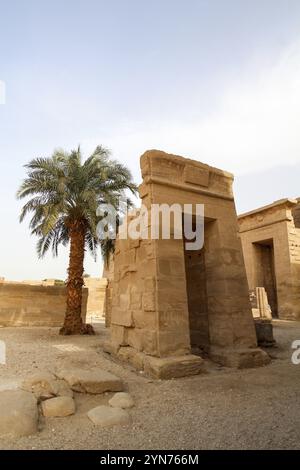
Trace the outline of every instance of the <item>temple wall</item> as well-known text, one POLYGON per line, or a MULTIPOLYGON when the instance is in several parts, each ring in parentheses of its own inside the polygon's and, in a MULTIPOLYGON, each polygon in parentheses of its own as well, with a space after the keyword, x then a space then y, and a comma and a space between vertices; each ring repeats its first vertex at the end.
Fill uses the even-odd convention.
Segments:
MULTIPOLYGON (((177 203, 184 211, 191 210, 194 218, 196 204, 203 204, 205 236, 204 252, 205 277, 189 276, 186 271, 190 257, 183 239, 174 236, 175 230, 174 219, 170 219, 171 239, 166 239, 159 234, 157 238, 149 235, 149 225, 159 226, 149 217, 141 235, 138 239, 122 238, 122 225, 115 245, 112 291, 112 303, 109 311, 111 340, 104 346, 106 351, 131 364, 138 369, 156 377, 166 378, 199 373, 203 368, 202 352, 208 353, 212 359, 224 365, 236 367, 248 367, 265 364, 269 359, 257 346, 255 330, 249 298, 247 281, 240 239, 238 233, 237 219, 232 189, 233 176, 226 172, 192 160, 158 151, 148 151, 140 158, 143 182, 139 189, 143 205, 150 213, 153 204, 170 206, 177 203), (199 311, 196 281, 206 285, 201 294, 206 303, 205 310, 199 311), (204 336, 201 331, 205 325, 206 331, 204 336), (198 347, 198 355, 192 354, 198 347)), ((133 214, 125 220, 123 226, 137 223, 133 214)), ((193 262, 193 269, 200 263, 198 253, 193 262)), ((182 229, 182 211, 179 222, 182 229)))
POLYGON ((293 215, 297 206, 297 201, 285 199, 274 203, 270 205, 238 217, 240 235, 248 280, 249 290, 253 290, 257 287, 265 287, 268 295, 269 302, 273 311, 273 316, 283 319, 300 319, 300 229, 296 227, 293 215), (268 247, 271 258, 268 268, 268 259, 264 256, 268 247), (270 291, 270 275, 273 276, 274 289, 270 291))
MULTIPOLYGON (((63 324, 66 308, 66 286, 48 285, 38 284, 31 280, 29 285, 23 282, 8 282, 3 279, 0 282, 0 326, 36 326, 59 327, 63 324)), ((85 279, 87 287, 83 287, 83 292, 82 315, 85 322, 96 316, 102 316, 105 296, 106 280, 96 279, 85 279)))

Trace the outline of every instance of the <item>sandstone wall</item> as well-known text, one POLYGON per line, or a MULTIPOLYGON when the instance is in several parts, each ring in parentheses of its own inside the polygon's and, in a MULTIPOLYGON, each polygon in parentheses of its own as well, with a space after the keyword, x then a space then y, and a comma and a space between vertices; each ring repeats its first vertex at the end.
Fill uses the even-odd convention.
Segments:
MULTIPOLYGON (((66 297, 66 291, 65 287, 51 286, 41 286, 13 283, 0 283, 0 325, 5 326, 62 326, 65 313, 66 297)), ((83 316, 85 319, 86 313, 86 307, 88 290, 84 288, 83 299, 83 316)))
MULTIPOLYGON (((121 228, 115 245, 112 303, 110 307, 111 321, 111 341, 105 345, 105 350, 151 375, 166 378, 198 373, 201 362, 200 358, 191 354, 191 345, 207 351, 213 360, 227 366, 248 367, 265 363, 264 355, 257 347, 254 323, 251 312, 246 275, 240 240, 237 235, 237 219, 232 190, 233 175, 195 161, 153 150, 145 153, 141 158, 141 166, 143 181, 139 191, 144 207, 150 210, 152 204, 179 204, 185 210, 184 204, 189 204, 193 211, 198 203, 205 205, 205 257, 199 262, 200 253, 194 253, 194 261, 191 254, 185 251, 184 241, 173 236, 175 232, 174 221, 170 221, 171 238, 149 237, 150 219, 143 225, 143 231, 137 239, 121 237, 121 228), (198 311, 199 299, 195 279, 205 265, 205 290, 204 279, 200 296, 206 303, 205 309, 198 311), (195 269, 199 271, 193 276, 190 270, 195 269), (202 334, 206 327, 206 335, 202 334)), ((129 215, 126 221, 129 225, 134 221, 134 215, 129 215)))
MULTIPOLYGON (((299 300, 300 290, 300 230, 295 222, 294 216, 296 215, 297 204, 296 200, 284 199, 238 217, 240 235, 242 243, 249 287, 250 290, 260 287, 267 287, 262 282, 261 270, 265 267, 258 257, 257 249, 264 247, 268 242, 273 250, 274 278, 277 306, 277 314, 279 318, 292 320, 295 319, 300 319, 300 304, 299 300)), ((271 300, 268 292, 269 302, 271 305, 271 300)))
POLYGON ((292 213, 295 225, 295 227, 300 229, 300 198, 297 198, 297 204, 293 210, 292 213))

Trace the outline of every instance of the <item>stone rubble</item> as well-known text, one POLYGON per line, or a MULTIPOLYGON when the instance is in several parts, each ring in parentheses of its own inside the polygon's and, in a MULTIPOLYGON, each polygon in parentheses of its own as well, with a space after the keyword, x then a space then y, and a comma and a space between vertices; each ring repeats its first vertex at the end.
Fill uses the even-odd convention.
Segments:
POLYGON ((38 372, 28 376, 23 382, 21 386, 22 389, 33 393, 38 400, 41 401, 56 397, 57 396, 66 396, 73 397, 73 393, 67 383, 63 380, 59 380, 52 374, 48 372, 38 372))
MULTIPOLYGON (((49 372, 37 372, 29 375, 18 384, 6 382, 0 388, 0 437, 11 438, 26 436, 38 433, 39 409, 44 418, 65 417, 75 414, 76 408, 73 391, 78 393, 101 394, 107 392, 119 392, 123 390, 123 381, 116 376, 104 370, 98 369, 87 370, 78 368, 76 369, 62 370, 55 375, 49 372)), ((129 420, 129 414, 121 408, 131 408, 134 403, 129 393, 117 393, 111 400, 111 406, 98 407, 88 412, 89 418, 96 424, 103 427, 118 424, 126 424, 129 420)))

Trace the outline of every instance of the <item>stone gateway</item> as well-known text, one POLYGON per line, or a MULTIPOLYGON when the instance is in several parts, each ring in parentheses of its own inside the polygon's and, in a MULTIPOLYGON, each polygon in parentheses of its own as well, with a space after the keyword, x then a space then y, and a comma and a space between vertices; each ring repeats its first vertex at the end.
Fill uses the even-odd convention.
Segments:
POLYGON ((141 156, 142 183, 139 190, 143 205, 150 210, 151 204, 179 204, 183 207, 187 204, 204 204, 205 211, 204 228, 204 247, 198 250, 187 250, 183 239, 144 238, 136 239, 116 239, 113 278, 110 282, 111 298, 107 315, 110 320, 111 338, 105 349, 120 359, 130 363, 137 369, 157 378, 169 378, 197 374, 203 371, 204 358, 208 356, 213 360, 225 366, 243 368, 263 365, 270 361, 268 355, 258 348, 248 292, 248 287, 240 240, 238 234, 237 217, 232 190, 233 176, 229 173, 189 159, 152 149, 141 156))

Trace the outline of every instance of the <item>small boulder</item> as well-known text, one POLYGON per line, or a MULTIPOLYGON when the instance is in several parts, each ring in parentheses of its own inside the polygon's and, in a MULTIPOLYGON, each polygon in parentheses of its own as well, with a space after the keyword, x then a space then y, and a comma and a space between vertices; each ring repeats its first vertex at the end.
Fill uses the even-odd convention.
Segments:
POLYGON ((134 402, 130 394, 123 392, 119 392, 114 395, 109 401, 109 405, 113 407, 125 409, 134 407, 134 402))
POLYGON ((55 377, 53 374, 46 372, 38 372, 28 376, 22 383, 21 388, 24 390, 34 393, 37 399, 44 400, 56 396, 56 390, 55 377))
POLYGON ((63 380, 57 380, 55 376, 48 372, 40 372, 29 375, 22 383, 21 389, 34 393, 35 397, 40 401, 46 400, 58 396, 66 396, 73 397, 73 393, 67 383, 63 380))
POLYGON ((57 375, 60 379, 64 379, 69 385, 73 391, 77 392, 95 394, 100 394, 109 391, 123 391, 123 385, 122 380, 110 373, 106 371, 99 369, 85 370, 87 369, 71 369, 67 370, 60 371, 57 375))
POLYGON ((32 393, 21 390, 8 390, 0 392, 0 437, 16 438, 31 435, 37 433, 38 429, 38 416, 37 401, 32 393))
POLYGON ((106 427, 117 425, 124 425, 128 423, 130 419, 129 414, 125 410, 118 408, 114 408, 107 406, 102 405, 92 409, 87 413, 88 416, 95 426, 106 427))
POLYGON ((42 409, 44 417, 65 417, 71 415, 75 413, 75 402, 71 397, 64 396, 60 397, 52 398, 42 402, 42 409))

